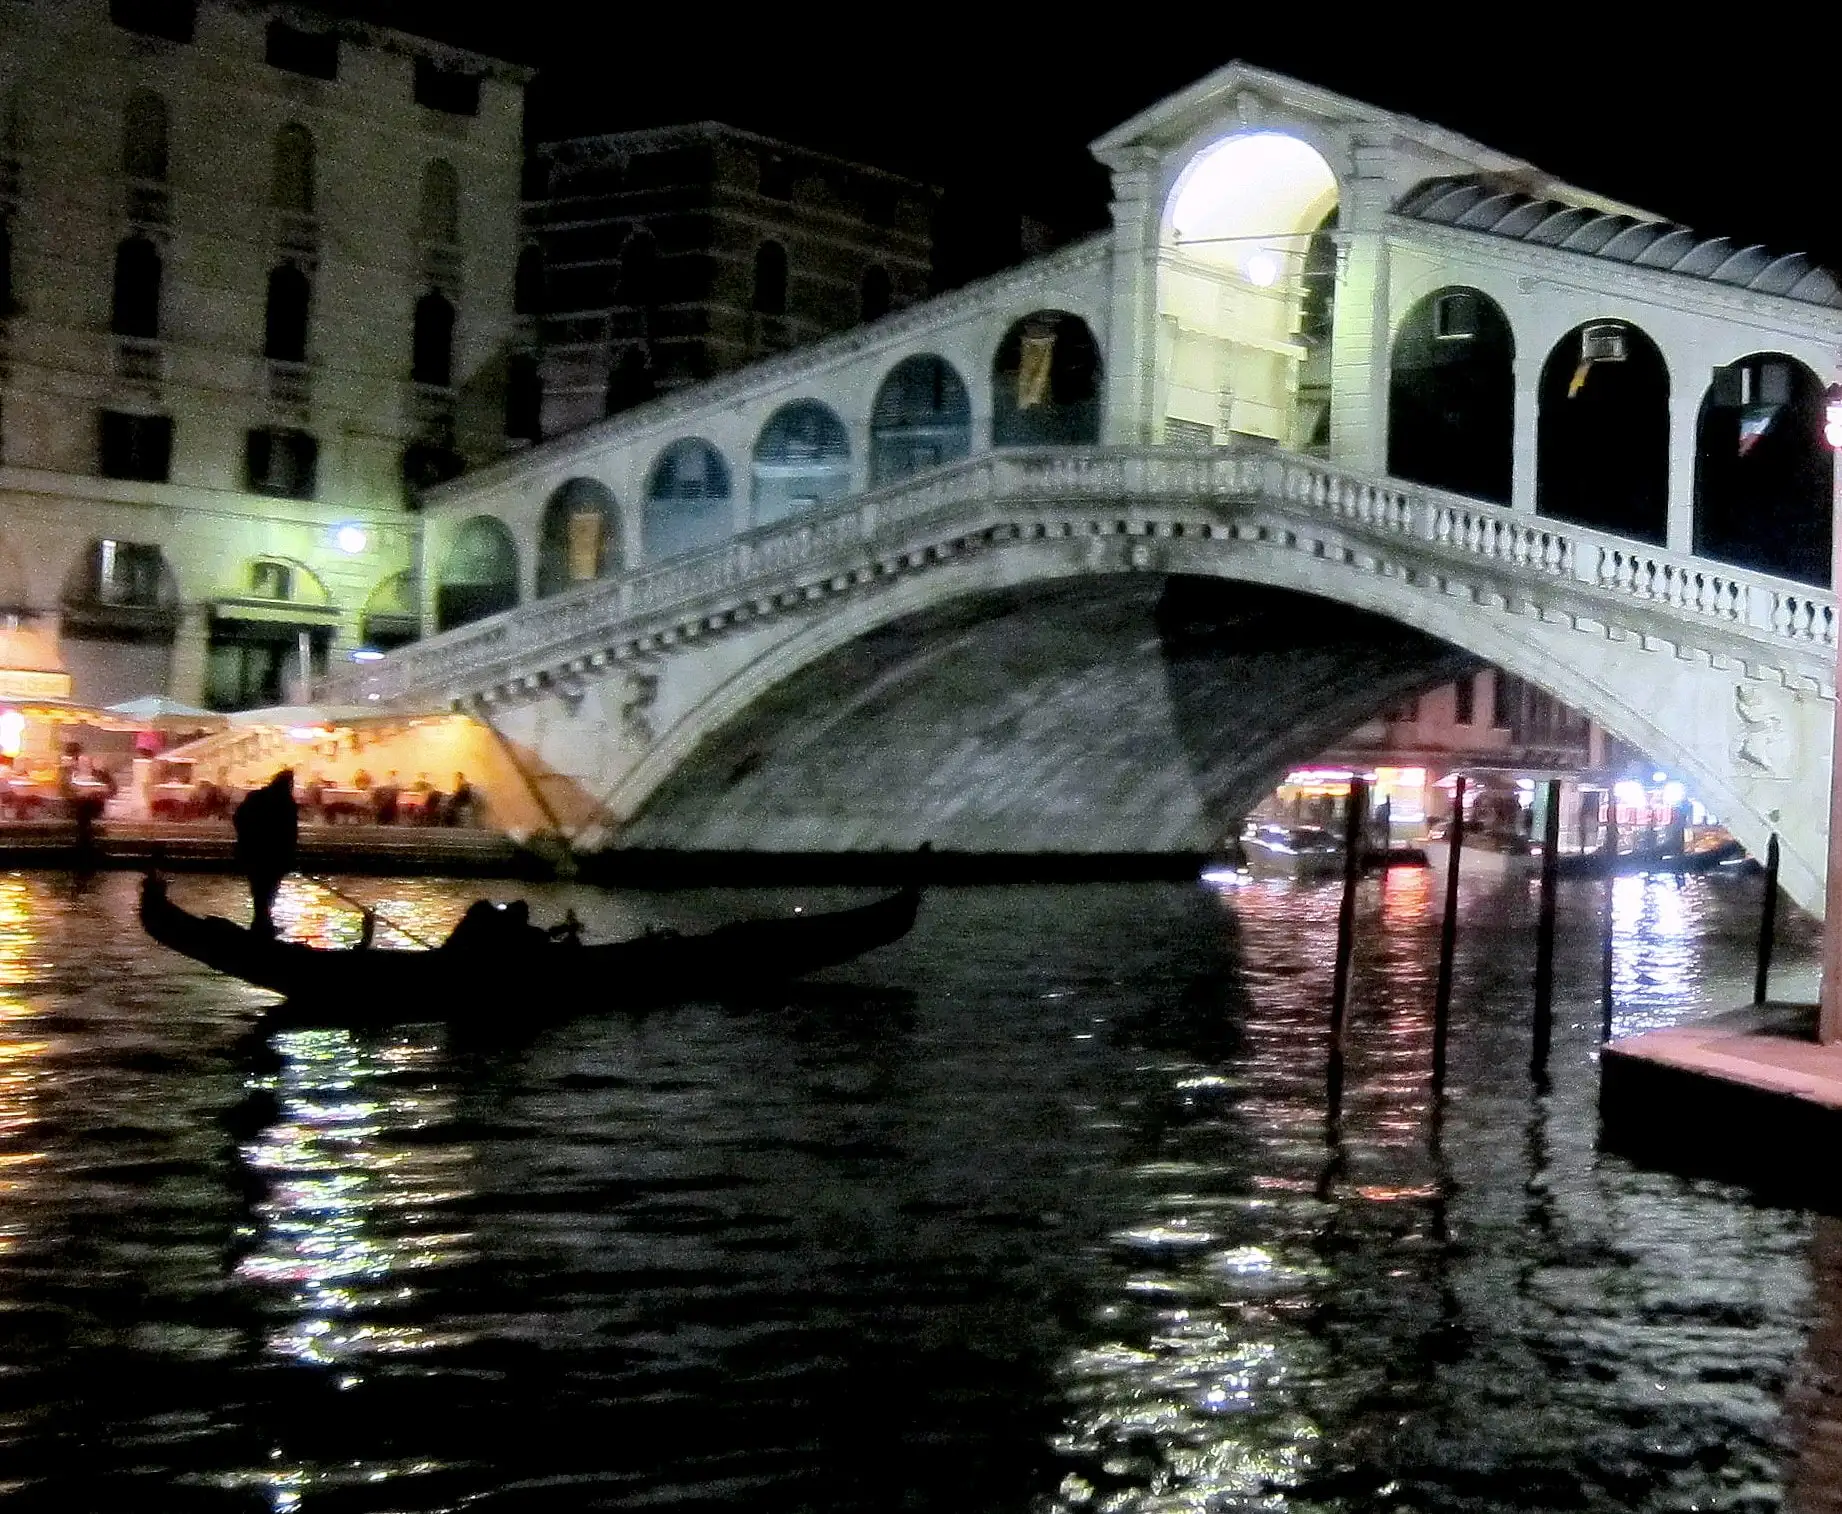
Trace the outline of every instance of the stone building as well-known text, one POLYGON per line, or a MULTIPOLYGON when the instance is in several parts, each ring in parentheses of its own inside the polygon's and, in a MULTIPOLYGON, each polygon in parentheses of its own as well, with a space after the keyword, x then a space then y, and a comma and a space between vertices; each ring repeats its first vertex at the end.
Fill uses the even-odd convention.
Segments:
POLYGON ((31 681, 0 675, 0 698, 68 693, 88 705, 154 692, 225 708, 275 702, 291 693, 303 653, 318 663, 412 635, 420 536, 417 488, 504 451, 506 367, 520 337, 513 302, 525 71, 432 42, 283 5, 212 0, 0 0, 0 614, 39 646, 31 681))
POLYGON ((533 368, 521 380, 523 431, 531 439, 568 432, 651 398, 918 303, 930 293, 936 189, 910 180, 718 124, 707 123, 570 140, 540 147, 533 157, 519 285, 520 312, 541 316, 541 391, 533 368))

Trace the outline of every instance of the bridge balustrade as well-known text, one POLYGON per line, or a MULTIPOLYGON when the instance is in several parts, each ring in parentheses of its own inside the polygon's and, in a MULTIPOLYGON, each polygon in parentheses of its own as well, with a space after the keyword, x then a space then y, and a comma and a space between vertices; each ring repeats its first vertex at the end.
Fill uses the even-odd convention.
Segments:
POLYGON ((1355 546, 1362 536, 1400 542, 1428 565, 1462 576, 1468 564, 1484 564, 1605 600, 1633 601, 1761 641, 1834 649, 1837 635, 1835 599, 1809 587, 1423 488, 1408 489, 1297 455, 1228 447, 1195 454, 1162 448, 1053 449, 985 454, 754 530, 664 563, 612 576, 392 652, 383 662, 325 679, 319 697, 333 702, 457 699, 503 687, 536 689, 547 673, 681 644, 740 621, 813 601, 875 578, 950 560, 970 544, 1031 537, 1183 536, 1297 545, 1314 524, 1344 529, 1355 546))

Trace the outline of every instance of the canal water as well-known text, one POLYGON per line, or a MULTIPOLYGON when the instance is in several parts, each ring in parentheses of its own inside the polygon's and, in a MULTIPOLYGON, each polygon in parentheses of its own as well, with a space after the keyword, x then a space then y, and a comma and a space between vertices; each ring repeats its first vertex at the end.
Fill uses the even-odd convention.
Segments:
MULTIPOLYGON (((1831 1221, 1596 1153, 1598 885, 1565 885, 1551 1085, 1540 1092, 1527 1075, 1534 910, 1526 887, 1479 884, 1465 894, 1447 1102, 1436 1112, 1427 1085, 1439 905, 1428 875, 1396 872, 1363 896, 1342 1121, 1328 1127, 1323 1088, 1336 891, 1281 883, 937 889, 911 937, 812 987, 750 1005, 621 1014, 618 981, 572 1021, 518 1034, 546 990, 503 1004, 504 1044, 452 1046, 421 1003, 391 1033, 248 1035, 264 995, 216 978, 138 937, 132 877, 0 876, 0 1499, 18 1509, 360 1511, 649 1509, 782 1511, 1745 1510, 1834 1508, 1842 1497, 1842 1238, 1831 1221)), ((1757 883, 1623 880, 1615 893, 1622 1028, 1670 1024, 1746 995, 1757 883)), ((633 894, 531 889, 539 919, 573 905, 595 936, 840 901, 826 892, 633 894)), ((450 926, 479 885, 351 879, 345 886, 424 935, 450 926)), ((342 905, 292 884, 279 912, 291 932, 336 939, 356 933, 342 905)), ((180 878, 176 898, 242 914, 233 880, 180 878)), ((1808 970, 1816 933, 1787 927, 1787 971, 1808 970)))

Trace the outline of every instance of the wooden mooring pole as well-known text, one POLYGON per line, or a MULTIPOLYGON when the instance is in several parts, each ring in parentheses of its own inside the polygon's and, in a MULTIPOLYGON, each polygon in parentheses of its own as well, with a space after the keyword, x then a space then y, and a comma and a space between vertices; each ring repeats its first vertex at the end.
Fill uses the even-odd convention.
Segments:
POLYGON ((1435 1095, 1442 1094, 1445 1080, 1453 965, 1456 943, 1460 869, 1465 822, 1464 811, 1466 780, 1462 775, 1455 778, 1452 813, 1447 836, 1448 862, 1435 999, 1432 1054, 1432 1082, 1435 1095))
POLYGON ((1552 1035, 1553 952, 1555 931, 1561 782, 1550 779, 1545 786, 1544 836, 1541 862, 1534 1015, 1530 1069, 1532 1077, 1545 1081, 1552 1035))
POLYGON ((1775 929, 1780 859, 1780 840, 1774 832, 1769 839, 1765 867, 1764 887, 1757 952, 1753 1003, 1756 1007, 1767 1001, 1770 969, 1775 946, 1775 929))
POLYGON ((1614 1018, 1614 895, 1616 883, 1615 852, 1612 864, 1608 866, 1602 885, 1601 910, 1601 997, 1602 1010, 1601 1045, 1612 1039, 1614 1018))
POLYGON ((1333 1122, 1339 1117, 1344 1070, 1344 1031, 1353 946, 1356 898, 1362 872, 1367 793, 1367 781, 1352 776, 1345 820, 1345 851, 1343 890, 1340 905, 1332 992, 1328 1080, 1330 1109, 1333 1122))

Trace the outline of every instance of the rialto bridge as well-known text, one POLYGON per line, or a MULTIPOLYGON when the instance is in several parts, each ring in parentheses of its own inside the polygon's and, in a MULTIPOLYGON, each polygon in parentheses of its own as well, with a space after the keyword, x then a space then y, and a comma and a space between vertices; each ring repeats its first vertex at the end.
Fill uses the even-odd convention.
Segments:
POLYGON ((1096 142, 1114 183, 1113 230, 1009 273, 552 441, 436 492, 424 526, 423 640, 337 679, 325 697, 479 712, 511 743, 578 844, 807 848, 1148 849, 1205 846, 1284 769, 1387 704, 1479 657, 1532 681, 1693 782, 1750 847, 1781 833, 1788 891, 1821 906, 1836 635, 1829 575, 1832 460, 1822 440, 1824 395, 1842 337, 1842 290, 1806 260, 1700 237, 1444 131, 1234 64, 1096 142))

